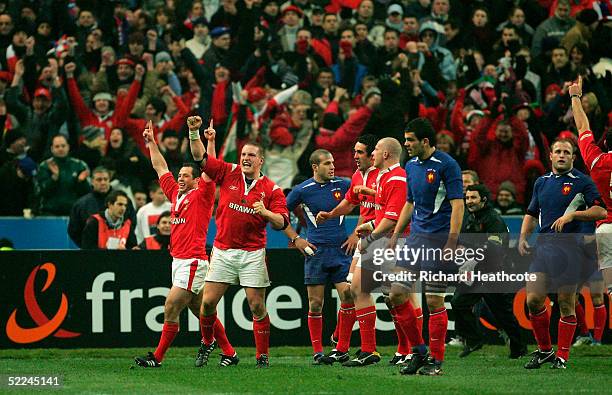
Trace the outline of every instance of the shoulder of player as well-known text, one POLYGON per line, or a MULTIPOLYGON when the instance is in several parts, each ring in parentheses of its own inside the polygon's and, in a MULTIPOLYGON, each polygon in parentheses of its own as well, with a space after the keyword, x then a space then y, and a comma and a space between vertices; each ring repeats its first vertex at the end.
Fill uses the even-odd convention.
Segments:
POLYGON ((388 177, 384 180, 385 184, 392 183, 401 183, 405 184, 406 182, 406 173, 404 169, 400 167, 398 167, 389 172, 388 177))
POLYGON ((340 187, 347 188, 350 186, 350 182, 344 178, 336 177, 334 179, 330 180, 330 184, 332 188, 335 188, 340 187))
POLYGON ((579 145, 582 144, 588 144, 590 143, 595 144, 594 136, 592 132, 593 131, 587 130, 579 135, 578 140, 579 145))
POLYGON ((275 183, 266 176, 264 176, 259 179, 258 184, 261 184, 263 189, 269 191, 270 193, 274 193, 279 190, 282 195, 284 193, 283 192, 282 188, 275 183))

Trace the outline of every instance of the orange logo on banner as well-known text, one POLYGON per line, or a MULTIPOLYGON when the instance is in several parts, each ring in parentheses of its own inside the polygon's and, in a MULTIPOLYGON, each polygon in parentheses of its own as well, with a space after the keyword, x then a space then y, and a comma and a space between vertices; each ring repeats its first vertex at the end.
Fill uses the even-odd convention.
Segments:
POLYGON ((80 333, 73 332, 62 329, 58 329, 63 322, 68 312, 68 301, 66 295, 62 293, 61 303, 57 312, 53 318, 49 319, 41 309, 36 299, 34 284, 36 276, 39 270, 46 270, 47 278, 41 292, 45 292, 54 280, 56 272, 56 266, 52 263, 48 262, 34 268, 27 279, 24 291, 24 300, 26 308, 32 319, 39 326, 34 328, 24 328, 19 325, 16 320, 17 309, 13 310, 6 325, 6 333, 9 339, 16 343, 24 344, 29 343, 33 343, 44 339, 51 335, 58 338, 70 338, 80 336, 80 333))
MULTIPOLYGON (((513 312, 520 326, 525 329, 532 330, 531 322, 525 309, 526 305, 526 293, 525 288, 523 288, 517 292, 514 298, 513 305, 513 312)), ((592 301, 588 287, 583 287, 580 293, 582 294, 585 302, 585 315, 587 327, 591 329, 594 327, 594 314, 592 301)), ((494 331, 498 329, 495 326, 486 321, 484 318, 480 318, 480 323, 486 328, 494 331)), ((550 315, 551 307, 551 300, 547 297, 545 301, 545 305, 550 315)), ((611 318, 609 326, 612 330, 612 318, 611 318)), ((611 317, 612 317, 612 310, 611 311, 611 317)))

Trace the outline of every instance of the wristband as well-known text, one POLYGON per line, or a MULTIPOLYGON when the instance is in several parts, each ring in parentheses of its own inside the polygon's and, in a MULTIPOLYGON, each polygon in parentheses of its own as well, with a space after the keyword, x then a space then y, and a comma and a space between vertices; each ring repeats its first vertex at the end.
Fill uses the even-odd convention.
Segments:
POLYGON ((189 130, 189 139, 192 141, 201 139, 200 138, 199 130, 197 129, 195 130, 189 130))
POLYGON ((578 98, 580 99, 582 95, 574 94, 573 94, 569 96, 571 97, 569 98, 578 98))
POLYGON ((302 238, 301 237, 300 235, 296 235, 292 240, 291 238, 291 243, 294 244, 295 244, 295 242, 298 238, 302 238))

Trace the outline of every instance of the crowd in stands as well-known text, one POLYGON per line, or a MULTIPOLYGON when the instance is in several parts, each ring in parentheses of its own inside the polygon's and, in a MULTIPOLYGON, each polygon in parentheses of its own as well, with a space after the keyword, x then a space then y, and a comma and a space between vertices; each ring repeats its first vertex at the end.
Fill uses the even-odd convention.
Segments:
MULTIPOLYGON (((549 144, 559 136, 578 140, 565 83, 581 75, 584 83, 582 102, 597 140, 612 126, 612 2, 608 0, 333 0, 0 0, 0 216, 71 216, 70 236, 79 245, 89 216, 105 210, 109 191, 122 190, 128 198, 124 213, 136 230, 139 245, 156 228, 158 216, 169 208, 160 195, 142 135, 146 122, 152 121, 164 157, 174 174, 190 159, 185 120, 190 115, 200 115, 207 122, 212 118, 217 134, 217 153, 227 161, 234 161, 245 142, 255 141, 266 147, 264 173, 285 190, 311 175, 307 157, 319 147, 334 153, 337 176, 350 177, 355 170, 352 147, 362 133, 394 137, 402 142, 405 123, 417 117, 427 117, 437 129, 437 148, 454 156, 465 170, 474 170, 491 192, 501 214, 521 214, 536 178, 549 170, 549 144), (136 212, 143 206, 156 218, 144 224, 136 212)), ((578 159, 578 170, 588 171, 578 159)))

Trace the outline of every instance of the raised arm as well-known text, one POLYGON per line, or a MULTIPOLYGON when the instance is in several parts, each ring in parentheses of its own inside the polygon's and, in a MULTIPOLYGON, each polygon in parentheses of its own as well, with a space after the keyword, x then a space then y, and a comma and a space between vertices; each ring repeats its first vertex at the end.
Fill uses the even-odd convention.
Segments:
MULTIPOLYGON (((192 116, 187 119, 187 121, 189 132, 189 137, 191 154, 196 162, 202 162, 201 167, 203 168, 205 164, 205 160, 206 152, 203 144, 200 138, 199 129, 202 125, 202 121, 201 117, 197 116, 192 116)), ((211 123, 212 126, 212 120, 211 123)))
POLYGON ((169 172, 168 166, 155 141, 152 122, 149 121, 143 132, 143 136, 145 143, 149 150, 152 165, 158 176, 159 177, 169 172))
POLYGON ((582 94, 582 78, 579 74, 577 82, 570 85, 568 90, 570 95, 571 100, 572 110, 575 122, 577 128, 580 136, 585 132, 590 130, 589 120, 582 106, 581 100, 582 94))
MULTIPOLYGON (((215 141, 216 132, 213 126, 213 122, 211 118, 209 127, 204 132, 205 137, 207 141, 207 145, 206 149, 207 157, 216 158, 216 154, 215 141)), ((213 180, 205 173, 203 173, 203 177, 206 182, 213 180)))

